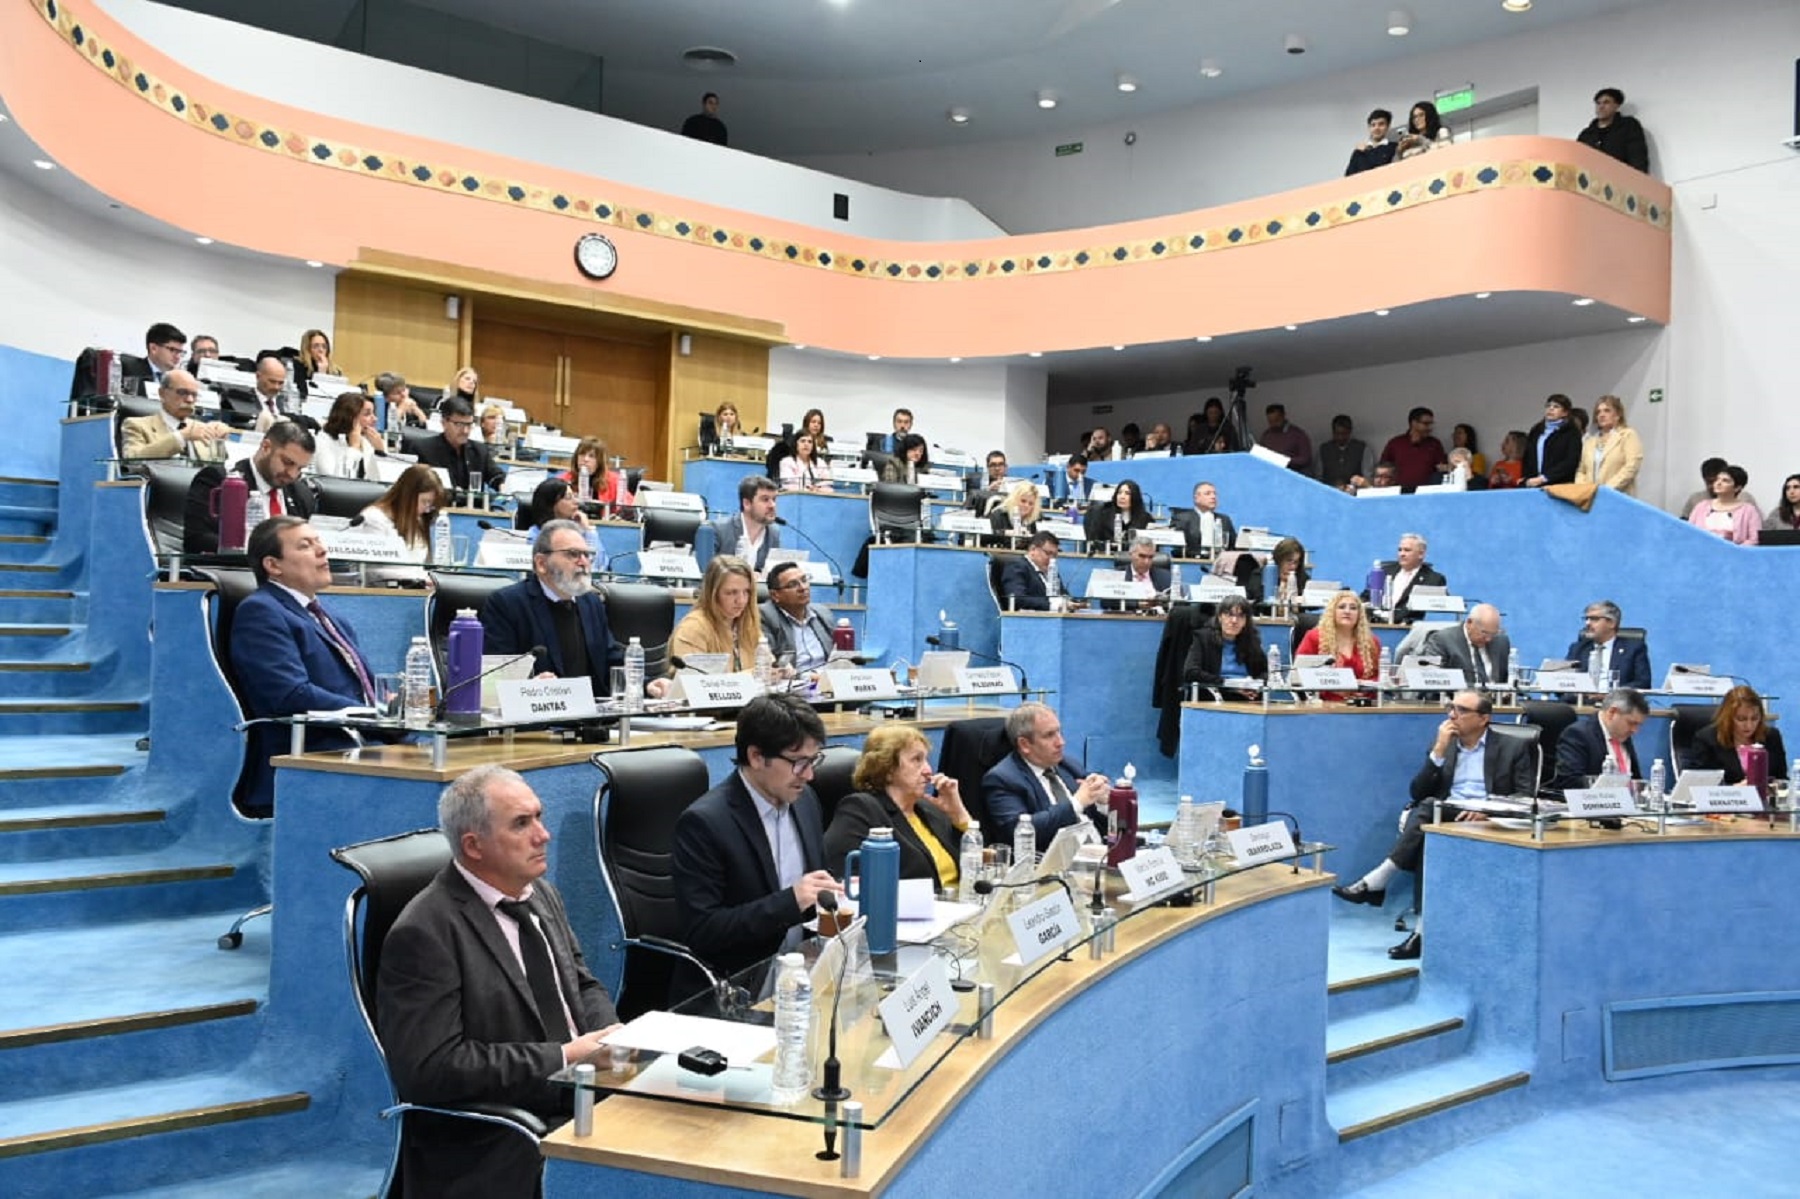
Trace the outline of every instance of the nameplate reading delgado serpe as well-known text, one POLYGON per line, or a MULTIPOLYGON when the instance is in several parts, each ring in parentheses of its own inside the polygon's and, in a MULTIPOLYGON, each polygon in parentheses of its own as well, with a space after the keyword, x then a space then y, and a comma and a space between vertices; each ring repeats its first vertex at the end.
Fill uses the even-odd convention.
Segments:
POLYGON ((1128 887, 1128 899, 1141 903, 1180 888, 1186 884, 1186 875, 1172 852, 1166 847, 1140 849, 1134 856, 1119 862, 1120 872, 1128 887))
POLYGON ((334 559, 373 562, 399 563, 407 560, 407 545, 398 536, 367 531, 360 528, 321 532, 321 539, 325 545, 329 556, 334 559))
POLYGON ((1295 856, 1296 850, 1286 823, 1281 820, 1231 831, 1226 834, 1239 866, 1250 867, 1266 861, 1277 861, 1295 856))
POLYGON ((900 983, 877 1007, 901 1069, 911 1065, 930 1041, 951 1024, 959 1009, 959 1001, 948 976, 945 958, 933 954, 927 958, 915 972, 900 983))
POLYGON ((1568 789, 1565 793, 1568 816, 1575 818, 1596 819, 1621 817, 1638 814, 1638 808, 1630 791, 1622 786, 1584 789, 1568 789))
POLYGON ((871 701, 897 698, 898 694, 893 675, 885 670, 875 669, 828 670, 820 676, 821 684, 834 700, 871 701))
POLYGON ((1696 787, 1690 792, 1696 812, 1724 813, 1743 812, 1759 812, 1763 810, 1762 800, 1755 788, 1745 785, 1696 787))
POLYGON ((504 680, 496 686, 503 721, 522 722, 590 718, 598 714, 592 690, 591 680, 585 677, 552 679, 504 680))
POLYGON ((1080 934, 1080 925, 1067 893, 1059 887, 1043 897, 1012 913, 1006 918, 1014 939, 1020 964, 1025 967, 1048 955, 1056 953, 1080 934))
POLYGON ((674 676, 674 680, 686 705, 691 708, 720 708, 741 707, 764 691, 751 672, 717 675, 710 675, 684 671, 674 676))
POLYGON ((954 674, 959 692, 967 694, 998 694, 1014 692, 1019 688, 1011 667, 1003 666, 991 666, 977 668, 959 667, 954 674))

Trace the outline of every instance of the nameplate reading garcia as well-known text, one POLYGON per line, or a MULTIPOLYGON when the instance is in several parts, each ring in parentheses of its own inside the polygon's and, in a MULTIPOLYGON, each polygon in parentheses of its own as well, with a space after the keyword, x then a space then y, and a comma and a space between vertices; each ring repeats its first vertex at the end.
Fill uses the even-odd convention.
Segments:
POLYGON ((1058 952, 1070 941, 1080 934, 1080 925, 1066 892, 1058 887, 1050 893, 1008 916, 1008 924, 1016 945, 1020 964, 1027 967, 1042 957, 1058 952))

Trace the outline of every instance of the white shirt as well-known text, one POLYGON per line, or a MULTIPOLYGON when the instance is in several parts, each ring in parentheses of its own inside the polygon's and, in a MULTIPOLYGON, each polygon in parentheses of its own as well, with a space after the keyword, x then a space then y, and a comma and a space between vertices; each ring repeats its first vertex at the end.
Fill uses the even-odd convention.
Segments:
MULTIPOLYGON (((496 905, 502 900, 511 898, 467 870, 459 860, 452 863, 483 903, 512 952, 522 977, 526 977, 526 966, 520 946, 521 926, 510 917, 498 911, 496 905)), ((566 1026, 573 1032, 579 1029, 563 988, 559 968, 558 973, 558 992, 561 999, 566 1026)), ((532 919, 555 967, 556 956, 542 927, 542 923, 534 911, 532 919)), ((533 894, 533 888, 528 884, 518 899, 528 902, 533 894)))
POLYGON ((1418 574, 1418 567, 1411 570, 1397 570, 1392 579, 1392 586, 1391 593, 1396 602, 1405 594, 1418 574))
POLYGON ((768 839, 779 882, 783 888, 791 888, 805 873, 804 853, 797 827, 789 806, 777 804, 761 795, 740 769, 739 776, 750 795, 768 839))

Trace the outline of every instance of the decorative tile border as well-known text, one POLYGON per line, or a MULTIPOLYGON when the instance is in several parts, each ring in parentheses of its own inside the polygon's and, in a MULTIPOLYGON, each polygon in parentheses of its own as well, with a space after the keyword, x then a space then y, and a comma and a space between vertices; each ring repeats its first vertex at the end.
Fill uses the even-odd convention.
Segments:
POLYGON ((1206 228, 1171 228, 1166 235, 1020 255, 928 260, 864 259, 823 244, 798 243, 539 186, 528 181, 480 175, 446 163, 417 162, 264 124, 248 115, 228 112, 185 94, 140 68, 84 28, 62 0, 29 0, 72 49, 127 90, 192 127, 235 144, 299 162, 409 186, 523 208, 776 261, 858 277, 907 282, 938 282, 1093 270, 1224 251, 1320 232, 1468 194, 1505 189, 1558 191, 1582 196, 1667 233, 1672 229, 1669 206, 1642 199, 1628 187, 1571 164, 1537 160, 1506 160, 1464 166, 1399 186, 1356 192, 1328 205, 1276 214, 1255 222, 1206 228))

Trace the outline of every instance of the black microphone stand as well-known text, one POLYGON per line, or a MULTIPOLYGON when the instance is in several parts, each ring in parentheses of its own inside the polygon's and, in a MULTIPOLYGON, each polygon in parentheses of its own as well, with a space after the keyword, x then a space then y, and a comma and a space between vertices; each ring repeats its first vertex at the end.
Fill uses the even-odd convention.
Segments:
MULTIPOLYGON (((842 948, 828 1031, 828 1055, 823 1065, 823 1077, 821 1085, 813 1090, 813 1096, 825 1102, 824 1149, 815 1156, 821 1161, 833 1161, 839 1158, 836 1147, 838 1105, 851 1098, 853 1092, 842 1084, 838 1044, 839 1010, 850 957, 849 944, 841 940, 843 929, 834 936, 842 948)), ((829 892, 821 892, 816 903, 821 912, 836 912, 838 907, 835 895, 829 892)))

